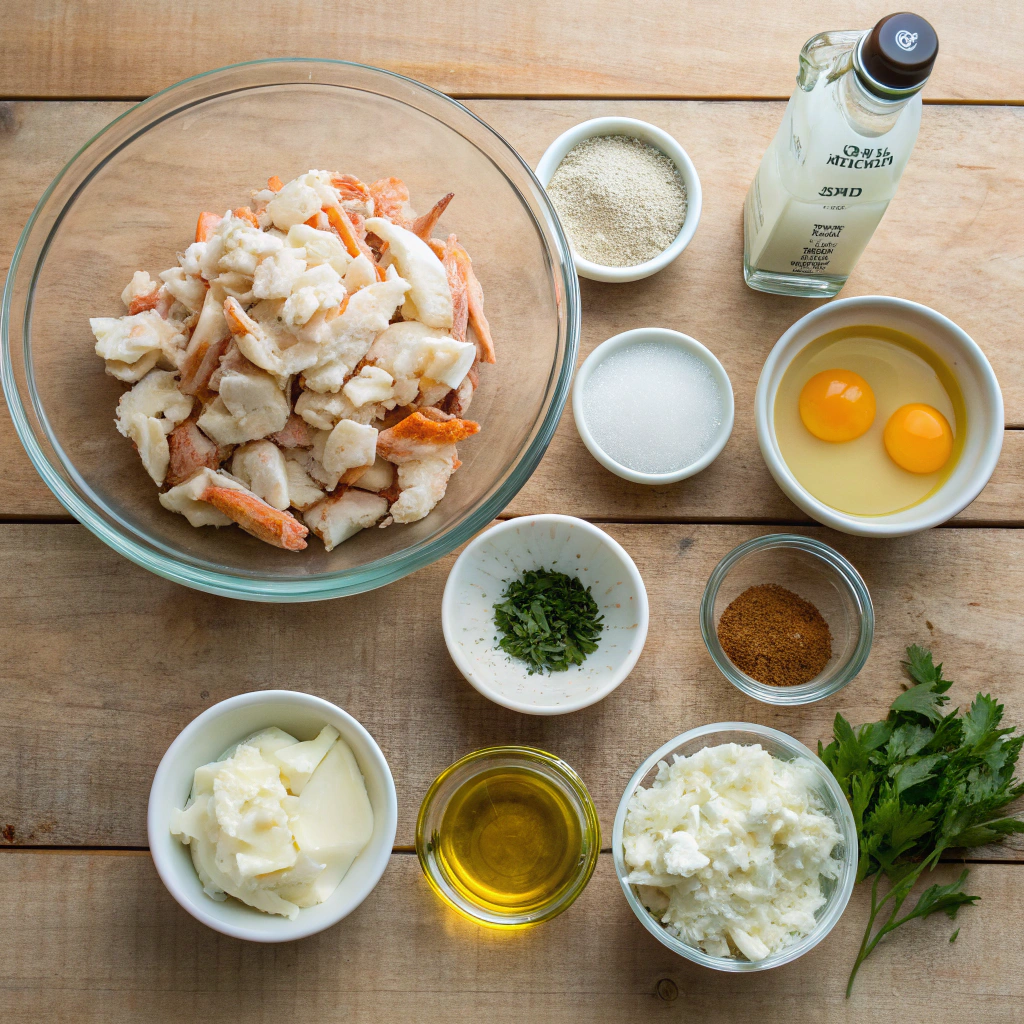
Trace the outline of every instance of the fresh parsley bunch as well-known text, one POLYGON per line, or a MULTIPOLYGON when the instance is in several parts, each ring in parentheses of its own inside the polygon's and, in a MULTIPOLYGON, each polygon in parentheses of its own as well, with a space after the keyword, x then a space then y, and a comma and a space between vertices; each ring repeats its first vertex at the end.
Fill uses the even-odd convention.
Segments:
POLYGON ((529 674, 544 670, 563 671, 573 664, 579 665, 597 648, 603 620, 589 587, 585 587, 577 577, 542 568, 523 573, 520 579, 512 581, 494 608, 496 626, 503 636, 498 645, 504 652, 527 662, 529 674))
POLYGON ((952 920, 960 907, 980 899, 963 891, 969 871, 947 886, 932 885, 922 893, 911 911, 900 913, 920 875, 933 869, 946 849, 982 846, 1024 831, 1024 821, 1000 815, 1001 809, 1024 793, 1024 783, 1013 777, 1024 736, 1011 737, 1014 729, 1000 727, 1004 708, 990 696, 978 694, 966 715, 944 711, 952 681, 943 678, 942 665, 934 666, 931 653, 915 645, 907 648, 907 661, 902 664, 913 683, 892 704, 887 719, 853 728, 840 714, 835 717, 832 742, 818 752, 847 795, 857 827, 859 842, 858 882, 873 875, 870 917, 847 987, 848 997, 861 964, 887 934, 906 922, 943 910, 952 920), (890 887, 880 896, 880 882, 884 875, 890 887))

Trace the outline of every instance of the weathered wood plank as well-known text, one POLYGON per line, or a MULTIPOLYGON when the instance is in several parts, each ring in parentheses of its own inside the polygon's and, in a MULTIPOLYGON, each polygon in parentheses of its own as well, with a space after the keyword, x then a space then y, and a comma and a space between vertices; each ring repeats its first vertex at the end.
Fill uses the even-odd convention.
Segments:
MULTIPOLYGON (((219 1023, 230 1017, 262 1024, 296 1016, 330 1022, 418 1022, 438 1016, 454 1022, 620 1022, 658 1019, 725 1024, 750 1019, 791 1024, 848 1024, 883 1017, 894 1024, 1007 1024, 1018 1019, 1024 972, 1018 925, 1024 908, 1019 865, 985 865, 973 868, 968 889, 983 897, 977 906, 962 911, 954 925, 943 914, 902 928, 863 967, 850 1001, 842 995, 867 913, 866 886, 859 887, 838 926, 817 948, 787 967, 753 975, 725 975, 699 968, 661 946, 636 920, 619 889, 609 855, 602 855, 594 877, 576 904, 554 921, 524 932, 505 934, 473 925, 452 914, 429 892, 413 855, 396 855, 374 893, 339 926, 301 942, 268 947, 224 938, 194 921, 167 895, 146 855, 45 854, 0 852, 0 990, 7 1019, 46 1024, 55 1019, 112 1024, 159 1019, 219 1023), (956 944, 946 941, 959 924, 956 944)), ((952 881, 956 868, 946 865, 933 880, 952 881)))
MULTIPOLYGON (((412 844, 418 804, 434 776, 457 757, 481 745, 521 742, 553 751, 574 765, 592 791, 607 836, 622 789, 643 757, 673 735, 703 723, 744 719, 779 727, 811 746, 829 734, 836 711, 857 723, 881 717, 900 689, 898 662, 907 643, 931 643, 957 685, 954 698, 964 704, 982 687, 1006 701, 1008 722, 1024 725, 1024 683, 1020 675, 1019 615, 1024 583, 1024 531, 947 529, 893 542, 871 542, 813 530, 848 556, 864 575, 873 596, 877 626, 874 650, 862 674, 833 700, 793 709, 774 708, 745 697, 718 674, 703 645, 696 611, 713 565, 738 542, 768 530, 729 526, 609 526, 633 557, 647 585, 652 621, 645 650, 631 677, 603 702, 576 714, 551 719, 520 715, 489 703, 464 681, 447 655, 439 623, 440 601, 452 557, 384 589, 342 601, 278 606, 236 602, 193 592, 156 578, 114 554, 77 525, 0 526, 0 677, 5 681, 5 734, 0 750, 0 822, 8 843, 23 845, 145 846, 145 809, 153 771, 172 738, 201 710, 229 696, 256 688, 285 687, 319 694, 347 709, 375 735, 392 767, 399 795, 398 845, 412 844)), ((1024 857, 1024 842, 994 850, 996 857, 1024 857)))
MULTIPOLYGON (((442 8, 407 0, 389 4, 386 15, 369 0, 356 0, 341 7, 325 2, 305 4, 300 18, 291 5, 261 0, 240 7, 225 0, 185 6, 166 0, 141 5, 124 0, 47 0, 26 6, 6 0, 0 11, 6 29, 0 41, 0 95, 15 97, 142 97, 185 77, 227 64, 287 54, 349 60, 383 67, 459 95, 782 97, 791 93, 799 49, 808 37, 823 30, 871 26, 888 9, 868 0, 852 0, 839 11, 827 11, 812 0, 795 0, 783 6, 759 4, 749 0, 722 5, 711 0, 682 0, 669 6, 623 5, 607 0, 556 0, 534 10, 493 0, 451 3, 442 8)), ((914 9, 934 23, 943 47, 927 94, 931 99, 1004 101, 1024 99, 1021 57, 1024 33, 1014 0, 992 0, 972 6, 969 19, 953 0, 919 0, 914 9)))
MULTIPOLYGON (((534 164, 550 140, 571 124, 600 113, 617 112, 653 121, 671 131, 690 151, 705 184, 703 221, 690 248, 673 266, 653 278, 624 287, 583 281, 583 356, 611 334, 647 323, 681 330, 708 344, 722 359, 732 379, 738 409, 734 436, 716 465, 699 477, 668 488, 650 489, 620 481, 598 465, 582 447, 568 411, 543 464, 509 510, 517 514, 570 507, 590 518, 623 519, 804 520, 803 516, 772 483, 757 448, 751 411, 758 372, 773 343, 812 303, 752 293, 742 282, 740 212, 744 191, 781 114, 782 105, 757 103, 482 101, 471 104, 534 164)), ((1017 208, 1024 154, 1024 109, 932 107, 926 111, 920 141, 901 188, 844 294, 896 293, 933 306, 959 322, 986 350, 1003 385, 1008 426, 1024 426, 1024 359, 1015 328, 1024 318, 1024 222, 1017 208)), ((9 253, 39 194, 76 147, 125 107, 114 103, 17 103, 9 105, 6 134, 0 135, 0 178, 9 184, 0 203, 0 253, 9 253)), ((0 469, 7 484, 0 493, 0 517, 64 516, 63 510, 35 474, 14 435, 5 409, 0 412, 0 469)), ((1024 437, 1010 431, 994 482, 961 517, 964 522, 1020 523, 1024 512, 1024 437)))

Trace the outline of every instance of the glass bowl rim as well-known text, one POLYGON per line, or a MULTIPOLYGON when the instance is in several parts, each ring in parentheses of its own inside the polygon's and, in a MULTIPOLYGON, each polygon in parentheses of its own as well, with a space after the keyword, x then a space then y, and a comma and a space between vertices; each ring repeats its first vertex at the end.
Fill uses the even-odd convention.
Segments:
POLYGON ((431 889, 442 902, 462 916, 478 924, 503 930, 531 927, 556 917, 571 906, 587 886, 596 868, 601 849, 601 831, 599 819, 593 799, 581 777, 569 764, 556 755, 539 748, 519 744, 487 746, 466 754, 441 771, 429 786, 420 806, 416 822, 415 847, 420 867, 431 889), (441 788, 457 771, 474 764, 509 757, 519 758, 527 762, 540 763, 555 773, 573 792, 580 802, 582 814, 578 816, 583 844, 587 850, 586 859, 578 868, 571 884, 555 902, 525 920, 518 920, 514 917, 502 921, 497 915, 485 916, 469 902, 456 902, 438 882, 428 856, 428 837, 425 833, 426 819, 441 788))
MULTIPOLYGON (((581 303, 578 280, 570 247, 553 206, 531 167, 508 141, 466 106, 429 85, 388 70, 356 62, 329 58, 274 57, 225 65, 182 79, 129 107, 94 134, 73 154, 42 193, 18 238, 6 276, 0 312, 0 381, 16 433, 32 464, 56 499, 78 522, 122 556, 161 577, 206 593, 246 600, 280 603, 320 600, 356 594, 389 584, 444 557, 493 520, 511 501, 531 477, 550 444, 567 401, 579 347, 581 303), (50 463, 29 421, 19 388, 10 349, 10 324, 14 285, 30 235, 56 187, 77 164, 82 156, 120 122, 177 89, 213 76, 259 66, 315 64, 351 68, 391 78, 442 101, 467 116, 510 155, 537 187, 540 209, 526 208, 534 222, 544 215, 555 245, 551 269, 563 286, 565 299, 565 349, 552 390, 550 405, 536 426, 534 439, 521 448, 507 476, 490 497, 444 533, 368 563, 338 572, 270 579, 196 565, 164 553, 120 527, 80 495, 50 463)), ((30 365, 31 332, 26 328, 33 308, 29 304, 25 311, 26 327, 21 345, 26 365, 30 365)), ((31 398, 34 388, 29 380, 26 386, 31 398)))
POLYGON ((852 563, 832 547, 815 538, 797 534, 773 533, 750 539, 738 545, 723 557, 712 572, 705 587, 699 610, 700 628, 707 650, 719 671, 739 690, 763 703, 781 706, 796 706, 817 702, 833 695, 850 683, 864 667, 873 642, 874 622, 873 604, 866 584, 852 563), (855 648, 846 662, 837 666, 828 680, 785 687, 768 685, 753 679, 734 665, 721 648, 714 619, 714 607, 719 589, 731 570, 748 555, 779 548, 802 551, 813 555, 832 568, 845 585, 859 613, 859 634, 855 648))
POLYGON ((616 876, 628 903, 641 924, 666 947, 699 965, 728 973, 750 973, 773 968, 792 962, 812 949, 828 935, 845 911, 855 884, 859 858, 858 834, 855 821, 847 799, 836 779, 816 754, 798 740, 778 730, 757 723, 733 722, 713 723, 691 729, 667 741, 642 763, 627 783, 616 812, 612 836, 612 853, 616 876), (797 758, 805 759, 835 800, 840 810, 837 823, 846 851, 836 889, 826 904, 812 931, 802 939, 758 962, 712 956, 671 935, 641 902, 625 879, 628 872, 624 861, 622 836, 628 803, 641 782, 658 763, 692 740, 730 732, 750 733, 759 739, 771 739, 797 758))

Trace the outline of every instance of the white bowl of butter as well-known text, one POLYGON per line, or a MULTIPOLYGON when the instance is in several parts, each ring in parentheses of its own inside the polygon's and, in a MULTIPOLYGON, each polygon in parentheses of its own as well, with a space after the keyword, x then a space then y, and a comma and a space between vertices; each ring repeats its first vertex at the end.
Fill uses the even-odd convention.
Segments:
POLYGON ((370 894, 389 862, 397 826, 397 797, 390 769, 378 745, 360 723, 332 703, 308 694, 276 690, 241 694, 209 708, 186 727, 168 748, 153 779, 148 810, 149 843, 156 869, 171 895, 195 918, 221 933, 250 941, 275 942, 298 939, 326 929, 346 917, 370 894), (243 887, 246 902, 220 891, 229 876, 243 887))

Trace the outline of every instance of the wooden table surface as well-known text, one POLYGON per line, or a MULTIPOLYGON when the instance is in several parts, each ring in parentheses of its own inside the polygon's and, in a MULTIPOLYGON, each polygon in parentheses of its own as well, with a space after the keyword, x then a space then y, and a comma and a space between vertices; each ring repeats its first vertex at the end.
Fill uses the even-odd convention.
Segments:
POLYGON ((273 55, 342 57, 396 70, 460 97, 534 164, 553 137, 581 119, 611 113, 640 117, 671 131, 691 153, 705 187, 702 226, 686 254, 664 273, 630 287, 583 283, 582 357, 607 336, 644 323, 684 330, 710 345, 730 372, 738 405, 734 436, 712 469, 677 486, 645 490, 614 478, 588 457, 567 412, 541 466, 505 514, 569 510, 603 524, 632 554, 647 584, 653 620, 645 651, 630 678, 602 704, 560 719, 522 717, 487 702, 465 683, 446 654, 437 609, 453 555, 385 589, 342 601, 302 606, 251 605, 182 590, 126 562, 69 519, 27 462, 5 410, 0 410, 0 723, 0 1005, 8 1021, 281 1020, 283 1016, 333 1021, 580 1021, 1020 1021, 1023 990, 1024 841, 972 852, 970 889, 984 898, 962 914, 955 946, 945 917, 903 928, 868 961, 848 1002, 842 991, 864 922, 866 893, 858 890, 837 929, 805 959, 767 974, 720 977, 672 955, 643 930, 622 898, 607 851, 583 897, 558 920, 512 937, 473 926, 449 913, 428 891, 411 850, 416 807, 433 776, 456 757, 486 743, 521 742, 546 747, 576 766, 595 797, 606 838, 622 788, 640 760, 668 737, 702 723, 737 718, 776 726, 811 744, 827 736, 836 711, 856 722, 879 718, 899 690, 898 656, 908 642, 931 644, 964 703, 981 687, 1005 700, 1009 722, 1024 722, 1024 680, 1019 673, 1024 599, 1024 226, 1024 23, 1019 0, 923 0, 913 6, 936 26, 942 45, 916 148, 898 194, 842 295, 891 293, 930 304, 962 325, 984 349, 1000 378, 1007 412, 1002 460, 985 492, 950 525, 909 539, 869 543, 811 525, 774 485, 758 453, 751 409, 758 371, 774 340, 815 303, 752 293, 741 281, 741 200, 791 91, 800 45, 817 30, 871 25, 889 6, 860 0, 832 9, 814 1, 682 0, 642 5, 603 0, 298 3, 99 0, 0 2, 0 260, 8 261, 19 231, 47 183, 84 141, 132 102, 207 67, 273 55), (173 737, 201 710, 237 692, 282 685, 318 694, 348 709, 374 733, 393 767, 399 795, 398 844, 383 879, 365 904, 337 928, 287 947, 261 947, 223 938, 193 921, 163 890, 146 852, 145 809, 154 768, 173 737), (834 699, 802 709, 776 709, 748 700, 717 674, 700 640, 696 608, 710 569, 736 542, 783 525, 821 537, 852 559, 873 591, 876 644, 863 673, 834 699))

